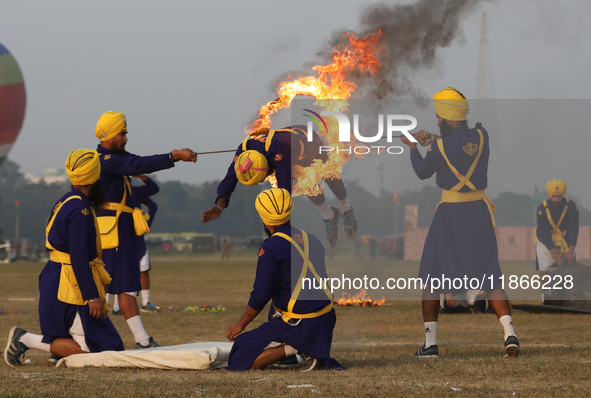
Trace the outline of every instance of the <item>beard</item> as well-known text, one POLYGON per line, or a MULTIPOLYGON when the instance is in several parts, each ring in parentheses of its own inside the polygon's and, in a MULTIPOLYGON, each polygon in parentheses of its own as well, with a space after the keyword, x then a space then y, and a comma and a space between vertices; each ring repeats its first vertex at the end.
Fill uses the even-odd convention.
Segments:
POLYGON ((272 234, 270 230, 264 225, 262 226, 264 226, 264 230, 267 236, 270 237, 272 236, 272 234))
POLYGON ((115 155, 120 156, 125 156, 126 154, 125 146, 122 146, 116 149, 112 149, 112 151, 115 155))
POLYGON ((440 124, 439 126, 440 132, 442 138, 450 135, 453 131, 453 127, 449 124, 447 120, 443 119, 440 124))
POLYGON ((88 198, 92 205, 95 210, 100 209, 106 202, 106 198, 101 182, 100 177, 96 182, 92 184, 90 189, 88 198))

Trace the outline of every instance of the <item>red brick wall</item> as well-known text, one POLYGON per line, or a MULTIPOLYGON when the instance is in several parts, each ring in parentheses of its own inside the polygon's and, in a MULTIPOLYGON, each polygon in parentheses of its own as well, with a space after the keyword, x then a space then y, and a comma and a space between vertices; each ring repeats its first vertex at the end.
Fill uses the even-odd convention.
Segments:
MULTIPOLYGON (((504 261, 535 261, 535 245, 533 241, 534 227, 497 227, 496 233, 499 256, 499 260, 504 261)), ((428 232, 428 228, 417 228, 418 218, 418 206, 414 205, 406 205, 405 221, 404 260, 420 260, 424 243, 428 232)), ((577 259, 591 259, 591 226, 581 226, 579 230, 578 242, 576 248, 576 255, 577 259)))
POLYGON ((533 227, 499 227, 494 231, 496 232, 499 257, 499 260, 506 260, 529 261, 535 260, 535 245, 533 241, 533 227))
POLYGON ((581 226, 579 229, 578 242, 575 251, 577 259, 591 259, 591 226, 581 226))

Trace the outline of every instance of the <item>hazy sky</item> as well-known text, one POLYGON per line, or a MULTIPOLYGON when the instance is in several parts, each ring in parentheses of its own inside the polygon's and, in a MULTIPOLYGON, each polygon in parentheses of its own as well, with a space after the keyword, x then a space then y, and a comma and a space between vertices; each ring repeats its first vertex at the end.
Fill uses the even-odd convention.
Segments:
MULTIPOLYGON (((41 175, 45 167, 61 167, 70 149, 97 146, 94 130, 98 116, 109 109, 127 113, 129 137, 128 151, 138 154, 162 153, 187 146, 196 151, 234 149, 244 137, 243 126, 252 121, 261 105, 275 98, 274 87, 284 73, 321 61, 316 54, 336 30, 356 30, 364 7, 376 3, 346 0, 282 2, 271 1, 219 2, 189 0, 153 1, 101 1, 57 0, 49 2, 22 0, 0 0, 0 42, 16 57, 24 76, 28 99, 25 125, 9 156, 25 172, 41 175)), ((484 11, 487 15, 491 92, 495 99, 558 99, 539 107, 533 102, 504 102, 498 106, 498 119, 487 124, 491 137, 491 198, 504 191, 532 194, 534 183, 543 193, 546 180, 556 178, 567 180, 570 195, 575 195, 587 208, 591 208, 591 186, 587 177, 589 137, 585 123, 585 109, 589 109, 590 101, 567 101, 591 98, 591 27, 591 3, 584 0, 554 1, 505 1, 483 2, 460 20, 461 31, 450 47, 438 49, 436 65, 409 76, 417 87, 428 95, 452 85, 472 99, 476 96, 481 25, 484 11)), ((173 169, 159 173, 158 179, 197 183, 223 177, 232 154, 201 156, 196 164, 179 164, 173 169)), ((407 153, 387 164, 385 189, 418 189, 424 184, 413 175, 407 153)), ((357 178, 371 190, 377 190, 378 177, 371 166, 363 173, 348 170, 346 178, 357 178)), ((435 117, 419 120, 419 129, 437 132, 435 117)), ((375 164, 373 157, 364 164, 375 164)))

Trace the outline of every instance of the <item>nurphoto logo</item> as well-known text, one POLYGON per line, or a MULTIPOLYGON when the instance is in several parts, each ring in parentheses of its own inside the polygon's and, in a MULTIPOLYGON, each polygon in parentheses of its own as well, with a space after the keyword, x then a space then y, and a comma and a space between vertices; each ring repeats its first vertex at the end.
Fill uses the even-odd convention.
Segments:
MULTIPOLYGON (((384 114, 378 114, 378 132, 373 136, 363 136, 359 131, 359 114, 353 114, 353 134, 356 140, 366 143, 374 143, 385 138, 388 143, 392 143, 393 138, 400 137, 400 134, 394 136, 394 132, 400 133, 405 136, 412 142, 418 142, 409 131, 417 127, 417 120, 414 116, 403 114, 389 114, 385 115, 386 122, 385 135, 384 134, 384 114), (405 125, 400 125, 400 122, 411 122, 405 125)), ((321 111, 320 114, 310 110, 303 109, 313 115, 303 114, 312 120, 307 122, 307 142, 313 142, 313 121, 318 126, 320 130, 324 127, 325 131, 328 131, 327 124, 322 116, 334 116, 337 120, 339 128, 339 142, 351 142, 351 124, 349 118, 341 112, 331 111, 321 111)), ((374 145, 370 146, 360 145, 344 148, 329 146, 320 146, 319 153, 332 151, 353 153, 356 154, 367 154, 373 151, 379 154, 383 152, 390 154, 399 154, 403 152, 403 148, 399 146, 374 145)))

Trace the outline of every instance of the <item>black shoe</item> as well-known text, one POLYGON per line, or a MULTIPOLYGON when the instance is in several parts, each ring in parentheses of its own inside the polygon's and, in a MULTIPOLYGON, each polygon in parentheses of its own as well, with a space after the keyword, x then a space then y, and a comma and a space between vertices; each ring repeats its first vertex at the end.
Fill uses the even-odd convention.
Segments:
POLYGON ((358 230, 358 223, 354 214, 352 204, 350 210, 344 212, 343 215, 344 224, 343 227, 345 235, 347 239, 353 239, 356 237, 358 230))
POLYGON ((141 344, 138 342, 136 342, 135 349, 145 349, 157 347, 162 347, 156 341, 155 342, 151 336, 149 339, 149 343, 146 345, 145 346, 141 344))
POLYGON ((282 358, 276 363, 275 362, 275 367, 281 369, 298 369, 302 367, 302 366, 306 364, 306 360, 304 356, 300 353, 296 353, 282 358))
POLYGON ((504 344, 506 352, 505 358, 506 357, 517 357, 520 353, 520 345, 518 340, 516 336, 512 335, 507 338, 504 344))
POLYGON ((140 309, 140 312, 151 313, 155 313, 159 312, 158 308, 155 306, 150 302, 148 302, 148 304, 144 306, 142 305, 140 309))
POLYGON ((48 360, 48 362, 54 364, 54 365, 57 364, 58 361, 62 359, 62 357, 56 354, 53 354, 53 352, 48 360))
POLYGON ((327 235, 327 240, 330 246, 331 247, 335 247, 338 242, 340 237, 340 233, 338 225, 341 217, 341 212, 339 208, 333 206, 332 208, 334 214, 332 219, 324 219, 325 227, 325 231, 327 235))
POLYGON ((305 357, 306 363, 300 367, 300 371, 302 372, 306 372, 314 370, 316 370, 324 368, 322 367, 317 359, 309 357, 305 357))
POLYGON ((424 343, 414 354, 415 357, 428 358, 439 358, 438 346, 436 345, 432 345, 427 348, 424 343))
POLYGON ((29 348, 25 344, 19 341, 22 336, 28 332, 16 326, 13 326, 9 333, 7 345, 4 352, 4 358, 7 364, 12 367, 23 366, 19 359, 29 348))

